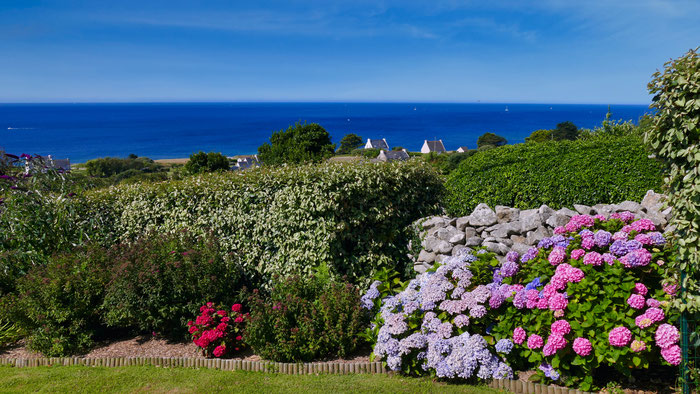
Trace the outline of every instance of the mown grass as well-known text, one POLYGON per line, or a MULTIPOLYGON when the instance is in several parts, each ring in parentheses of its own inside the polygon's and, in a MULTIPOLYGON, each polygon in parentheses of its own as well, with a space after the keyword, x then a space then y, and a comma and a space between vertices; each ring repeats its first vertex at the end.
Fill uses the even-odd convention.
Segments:
POLYGON ((483 386, 449 384, 424 378, 410 378, 399 376, 362 374, 354 375, 284 375, 271 373, 180 368, 140 367, 122 367, 114 368, 77 366, 73 367, 40 367, 26 368, 0 367, 0 392, 104 392, 119 393, 146 392, 150 393, 175 392, 181 393, 194 392, 279 393, 337 393, 341 392, 370 393, 496 393, 496 390, 483 386))

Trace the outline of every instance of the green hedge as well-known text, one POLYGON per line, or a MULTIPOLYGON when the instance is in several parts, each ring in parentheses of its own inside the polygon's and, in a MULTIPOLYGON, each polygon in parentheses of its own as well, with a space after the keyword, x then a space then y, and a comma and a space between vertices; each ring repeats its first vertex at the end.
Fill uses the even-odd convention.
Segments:
POLYGON ((269 279, 272 275, 303 274, 312 272, 315 267, 327 265, 334 274, 346 275, 355 282, 369 278, 378 267, 395 266, 397 261, 408 265, 406 245, 410 236, 407 226, 416 219, 436 213, 443 188, 441 178, 428 166, 412 163, 373 164, 369 163, 330 164, 290 166, 257 169, 242 173, 206 174, 181 180, 150 184, 120 185, 87 194, 84 214, 77 220, 84 220, 86 234, 96 234, 104 243, 133 239, 147 232, 173 232, 184 228, 201 233, 211 231, 220 241, 225 252, 248 271, 269 279))
POLYGON ((574 204, 594 205, 600 203, 615 203, 627 200, 640 201, 648 189, 661 191, 663 180, 660 164, 655 160, 651 159, 640 138, 633 136, 612 138, 513 145, 481 152, 462 162, 457 170, 450 174, 446 183, 446 207, 450 215, 461 216, 470 214, 479 203, 485 203, 491 206, 503 205, 525 209, 534 208, 546 204, 553 208, 570 207, 574 204))

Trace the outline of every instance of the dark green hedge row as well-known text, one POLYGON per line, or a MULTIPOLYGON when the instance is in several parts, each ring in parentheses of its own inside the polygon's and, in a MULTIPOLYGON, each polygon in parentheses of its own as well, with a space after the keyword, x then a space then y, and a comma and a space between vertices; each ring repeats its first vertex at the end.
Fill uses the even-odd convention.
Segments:
POLYGON ((462 162, 457 170, 450 174, 446 183, 446 207, 450 215, 461 216, 470 214, 479 203, 485 203, 490 206, 503 205, 525 209, 534 208, 546 204, 553 208, 570 207, 574 204, 594 205, 600 203, 617 203, 626 200, 640 201, 649 188, 660 192, 663 182, 662 169, 656 160, 648 157, 649 153, 639 138, 634 135, 604 139, 552 142, 537 144, 519 144, 481 152, 462 162))

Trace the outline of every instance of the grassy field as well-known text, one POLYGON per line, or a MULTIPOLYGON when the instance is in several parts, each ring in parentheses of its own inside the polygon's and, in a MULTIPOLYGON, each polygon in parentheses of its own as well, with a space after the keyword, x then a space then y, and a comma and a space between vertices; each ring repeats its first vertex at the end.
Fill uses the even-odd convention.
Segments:
POLYGON ((285 375, 259 372, 225 371, 202 369, 145 367, 122 367, 116 368, 94 367, 60 367, 22 368, 0 367, 0 392, 157 392, 215 392, 262 393, 274 392, 287 393, 336 393, 340 392, 389 393, 496 393, 497 391, 484 386, 477 386, 449 384, 423 379, 384 375, 285 375))

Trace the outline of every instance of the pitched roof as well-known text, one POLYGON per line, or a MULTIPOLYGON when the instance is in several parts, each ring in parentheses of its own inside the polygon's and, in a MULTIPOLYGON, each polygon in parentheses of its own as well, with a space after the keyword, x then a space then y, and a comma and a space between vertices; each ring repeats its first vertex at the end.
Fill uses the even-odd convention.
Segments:
POLYGON ((431 152, 442 152, 446 151, 444 146, 441 140, 433 141, 428 141, 426 140, 428 147, 431 152))
POLYGON ((468 151, 470 149, 466 146, 461 146, 457 149, 459 150, 460 149, 464 151, 468 151))
POLYGON ((385 156, 386 156, 387 160, 391 161, 394 160, 408 160, 409 156, 407 152, 403 150, 399 150, 401 151, 388 151, 384 152, 385 156))
POLYGON ((370 139, 370 141, 369 141, 372 148, 375 148, 389 150, 388 146, 385 140, 383 139, 370 139))

